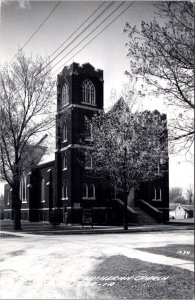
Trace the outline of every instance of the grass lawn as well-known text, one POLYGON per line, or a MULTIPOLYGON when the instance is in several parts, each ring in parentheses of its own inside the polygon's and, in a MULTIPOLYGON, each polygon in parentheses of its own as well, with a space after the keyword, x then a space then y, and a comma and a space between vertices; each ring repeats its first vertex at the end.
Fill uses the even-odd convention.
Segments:
POLYGON ((99 293, 99 297, 101 300, 101 295, 108 295, 112 298, 119 299, 193 299, 193 291, 194 273, 180 268, 149 263, 136 259, 132 259, 125 256, 116 255, 106 258, 99 264, 91 275, 93 280, 98 284, 100 290, 99 293), (152 276, 162 279, 160 280, 155 279, 151 280, 152 276), (109 276, 106 280, 105 276, 109 276), (116 278, 110 277, 112 276, 116 276, 116 278), (127 280, 124 278, 130 278, 127 280), (168 278, 163 280, 162 278, 168 278))
POLYGON ((184 245, 180 244, 180 245, 173 244, 168 246, 162 247, 144 248, 137 248, 138 250, 142 250, 146 252, 163 255, 173 257, 187 260, 194 261, 194 246, 192 245, 184 245))

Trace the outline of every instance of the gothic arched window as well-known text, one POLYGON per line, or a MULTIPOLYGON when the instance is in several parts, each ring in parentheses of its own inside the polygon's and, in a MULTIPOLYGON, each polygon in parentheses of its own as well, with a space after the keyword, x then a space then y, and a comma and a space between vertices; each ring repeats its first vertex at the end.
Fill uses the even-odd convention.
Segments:
POLYGON ((65 141, 67 141, 67 126, 68 125, 64 124, 62 130, 62 139, 63 143, 65 141))
POLYGON ((95 88, 93 84, 90 80, 85 80, 82 85, 83 91, 83 102, 94 105, 96 104, 96 97, 95 88))
POLYGON ((62 98, 61 102, 62 106, 63 106, 68 103, 69 103, 69 97, 68 88, 68 84, 65 82, 62 88, 62 96, 61 100, 62 98))

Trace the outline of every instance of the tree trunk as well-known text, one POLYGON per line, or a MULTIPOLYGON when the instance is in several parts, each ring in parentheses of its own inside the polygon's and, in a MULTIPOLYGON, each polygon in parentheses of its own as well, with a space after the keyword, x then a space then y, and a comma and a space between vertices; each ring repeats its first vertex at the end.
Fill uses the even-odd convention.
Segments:
POLYGON ((12 198, 12 206, 13 212, 14 226, 14 230, 21 230, 21 202, 19 193, 20 187, 20 178, 19 174, 15 174, 13 178, 12 198))

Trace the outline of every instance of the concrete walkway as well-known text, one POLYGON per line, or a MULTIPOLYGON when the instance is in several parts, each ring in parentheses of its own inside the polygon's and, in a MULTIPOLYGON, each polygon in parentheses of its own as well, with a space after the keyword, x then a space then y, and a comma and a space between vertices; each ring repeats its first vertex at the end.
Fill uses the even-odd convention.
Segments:
MULTIPOLYGON (((130 258, 140 259, 140 260, 149 262, 153 263, 166 265, 173 266, 188 270, 194 272, 194 263, 187 260, 171 257, 165 256, 165 255, 149 253, 143 250, 142 251, 135 249, 127 249, 119 247, 112 246, 111 251, 108 247, 104 252, 104 254, 109 255, 122 255, 126 256, 130 258)), ((42 237, 43 232, 34 234, 27 232, 16 232, 0 231, 0 234, 7 236, 8 238, 13 236, 18 237, 32 238, 33 236, 35 239, 39 236, 42 237)), ((135 227, 133 232, 131 228, 127 231, 122 231, 122 233, 148 232, 152 232, 151 226, 143 226, 139 227, 135 227)), ((76 234, 82 233, 78 230, 74 230, 76 229, 65 232, 66 231, 60 231, 50 232, 57 235, 76 234)), ((158 228, 154 231, 167 231, 167 225, 158 225, 158 228)), ((96 229, 87 229, 82 231, 83 234, 88 233, 97 233, 96 229)), ((111 229, 105 228, 101 229, 101 233, 106 233, 108 234, 111 229)), ((119 233, 120 227, 117 231, 117 229, 113 229, 112 233, 119 233)), ((49 233, 45 231, 46 235, 49 233)))
MULTIPOLYGON (((162 273, 165 277, 169 276, 169 266, 173 266, 181 269, 193 271, 193 262, 161 255, 149 253, 143 248, 158 247, 165 247, 173 244, 178 245, 193 245, 193 234, 191 230, 178 230, 174 231, 151 232, 123 234, 64 235, 44 235, 3 231, 4 234, 10 234, 10 238, 6 237, 1 239, 1 261, 0 265, 1 281, 1 293, 0 298, 5 299, 106 299, 103 296, 98 298, 101 287, 92 285, 90 279, 97 266, 106 259, 114 255, 120 255, 152 263, 158 265, 167 265, 167 272, 162 273), (140 251, 141 247, 145 251, 140 251)), ((178 285, 169 287, 172 289, 178 285)), ((169 278, 166 282, 168 287, 169 278)), ((143 275, 146 275, 144 268, 143 275)), ((155 276, 155 266, 153 275, 155 276)), ((158 282, 153 282, 157 286, 158 282)), ((121 281, 121 289, 123 283, 121 281)), ((109 295, 106 295, 107 300, 109 295)), ((112 269, 110 271, 112 276, 112 269)))
MULTIPOLYGON (((83 227, 79 225, 66 225, 68 226, 63 225, 57 226, 55 230, 51 225, 44 223, 43 224, 37 223, 28 223, 30 222, 21 224, 23 230, 18 233, 36 234, 41 235, 62 235, 85 234, 100 234, 125 233, 152 232, 164 231, 187 230, 194 230, 194 224, 161 224, 133 226, 128 226, 128 230, 124 230, 122 226, 93 226, 95 227, 87 226, 83 227)), ((1 228, 0 233, 4 231, 6 232, 15 233, 13 226, 10 222, 9 224, 2 224, 1 228)))
POLYGON ((112 253, 109 252, 111 251, 104 251, 105 254, 110 255, 122 255, 126 256, 130 258, 138 259, 144 261, 152 263, 165 265, 177 267, 182 269, 186 269, 190 271, 194 272, 194 263, 187 260, 171 257, 159 254, 157 254, 149 253, 143 250, 143 251, 138 250, 134 249, 121 249, 115 248, 115 250, 112 246, 112 253))

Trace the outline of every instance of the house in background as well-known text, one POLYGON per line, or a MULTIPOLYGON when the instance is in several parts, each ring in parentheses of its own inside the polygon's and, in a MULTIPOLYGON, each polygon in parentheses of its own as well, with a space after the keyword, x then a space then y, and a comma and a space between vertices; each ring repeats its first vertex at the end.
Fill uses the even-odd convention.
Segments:
POLYGON ((188 205, 177 203, 170 203, 169 206, 170 206, 169 217, 171 219, 182 220, 180 219, 193 218, 194 216, 194 206, 192 205, 188 205))
MULTIPOLYGON (((94 114, 103 110, 103 71, 95 69, 92 65, 88 63, 81 65, 73 62, 69 67, 65 66, 61 73, 57 76, 57 103, 56 126, 56 146, 55 159, 50 161, 31 166, 26 177, 21 182, 22 219, 32 221, 48 221, 51 212, 58 208, 61 212, 62 216, 62 220, 73 224, 82 222, 83 212, 89 210, 92 212, 94 224, 123 224, 123 213, 124 209, 123 202, 109 187, 105 186, 105 181, 103 177, 96 175, 93 169, 93 162, 90 153, 90 142, 94 133, 92 128, 86 122, 86 116, 89 120, 94 114)), ((166 171, 163 176, 151 182, 143 183, 138 194, 131 189, 128 204, 128 223, 140 224, 159 223, 168 221, 169 217, 169 185, 168 160, 163 166, 166 171)), ((4 213, 4 218, 8 219, 12 218, 12 214, 11 193, 8 184, 5 188, 4 213)), ((166 115, 155 112, 161 120, 166 120, 166 115)), ((121 99, 115 104, 114 109, 118 109, 122 101, 121 99)))

